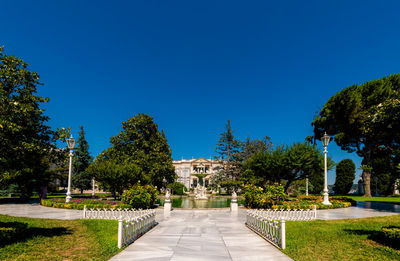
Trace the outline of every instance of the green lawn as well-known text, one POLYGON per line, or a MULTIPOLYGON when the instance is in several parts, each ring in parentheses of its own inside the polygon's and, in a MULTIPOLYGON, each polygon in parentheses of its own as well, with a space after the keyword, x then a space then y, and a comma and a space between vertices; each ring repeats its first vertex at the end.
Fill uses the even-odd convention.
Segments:
POLYGON ((396 216, 370 218, 341 220, 323 221, 320 220, 309 222, 290 221, 286 223, 286 248, 283 252, 296 261, 307 260, 338 260, 342 261, 355 260, 377 260, 381 261, 388 260, 400 260, 400 246, 396 249, 389 246, 382 236, 381 231, 382 226, 400 226, 400 215, 394 215, 396 216))
POLYGON ((0 215, 0 260, 107 260, 120 251, 117 247, 118 222, 114 220, 67 220, 69 221, 60 220, 23 218, 0 215), (13 235, 14 227, 22 227, 22 231, 13 235), (3 228, 6 226, 12 228, 3 228))
POLYGON ((380 196, 376 197, 372 197, 354 196, 344 196, 350 198, 357 201, 368 201, 383 202, 400 204, 400 197, 380 196))

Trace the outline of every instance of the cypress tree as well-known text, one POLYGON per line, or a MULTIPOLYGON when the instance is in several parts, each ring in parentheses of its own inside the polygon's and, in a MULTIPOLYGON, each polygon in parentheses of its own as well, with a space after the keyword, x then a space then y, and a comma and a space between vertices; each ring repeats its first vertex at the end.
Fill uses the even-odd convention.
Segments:
POLYGON ((340 161, 336 167, 336 180, 334 186, 334 190, 335 194, 339 195, 343 195, 347 194, 350 190, 353 184, 353 181, 355 177, 355 166, 354 162, 350 159, 345 159, 341 161, 340 161))
POLYGON ((74 152, 75 155, 73 159, 73 170, 72 185, 76 188, 80 189, 82 194, 84 189, 91 189, 91 182, 92 178, 90 174, 86 171, 93 159, 89 152, 89 145, 85 137, 85 132, 83 126, 80 126, 79 138, 77 142, 78 144, 74 152))

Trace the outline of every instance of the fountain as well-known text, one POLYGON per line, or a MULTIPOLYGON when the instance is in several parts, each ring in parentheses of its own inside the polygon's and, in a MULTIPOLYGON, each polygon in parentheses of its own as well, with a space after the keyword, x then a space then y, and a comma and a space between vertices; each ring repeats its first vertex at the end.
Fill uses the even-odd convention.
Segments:
POLYGON ((202 186, 199 184, 197 184, 197 186, 194 191, 195 195, 195 199, 208 199, 208 197, 206 195, 206 188, 202 186))

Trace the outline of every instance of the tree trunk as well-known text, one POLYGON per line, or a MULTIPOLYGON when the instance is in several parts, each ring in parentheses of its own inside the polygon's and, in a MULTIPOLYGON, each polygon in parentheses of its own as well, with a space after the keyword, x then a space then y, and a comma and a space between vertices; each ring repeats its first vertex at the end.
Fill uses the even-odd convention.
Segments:
POLYGON ((371 197, 371 190, 370 186, 371 172, 370 170, 363 170, 362 176, 364 185, 364 197, 371 197))
POLYGON ((40 186, 39 200, 41 201, 42 199, 46 199, 47 197, 47 186, 42 186, 41 188, 40 186))

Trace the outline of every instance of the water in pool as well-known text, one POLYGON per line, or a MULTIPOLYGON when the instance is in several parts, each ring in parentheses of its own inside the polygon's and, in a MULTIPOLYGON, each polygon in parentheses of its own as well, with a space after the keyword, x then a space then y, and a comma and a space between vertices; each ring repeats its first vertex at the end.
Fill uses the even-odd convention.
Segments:
MULTIPOLYGON (((175 208, 190 208, 188 209, 195 208, 226 208, 230 207, 231 198, 230 197, 226 197, 212 196, 214 197, 209 197, 207 200, 203 199, 204 200, 194 199, 194 197, 184 197, 172 198, 172 207, 175 208)), ((160 205, 163 206, 164 204, 164 199, 160 199, 160 205)), ((242 202, 241 199, 238 199, 238 204, 242 206, 242 202)))

